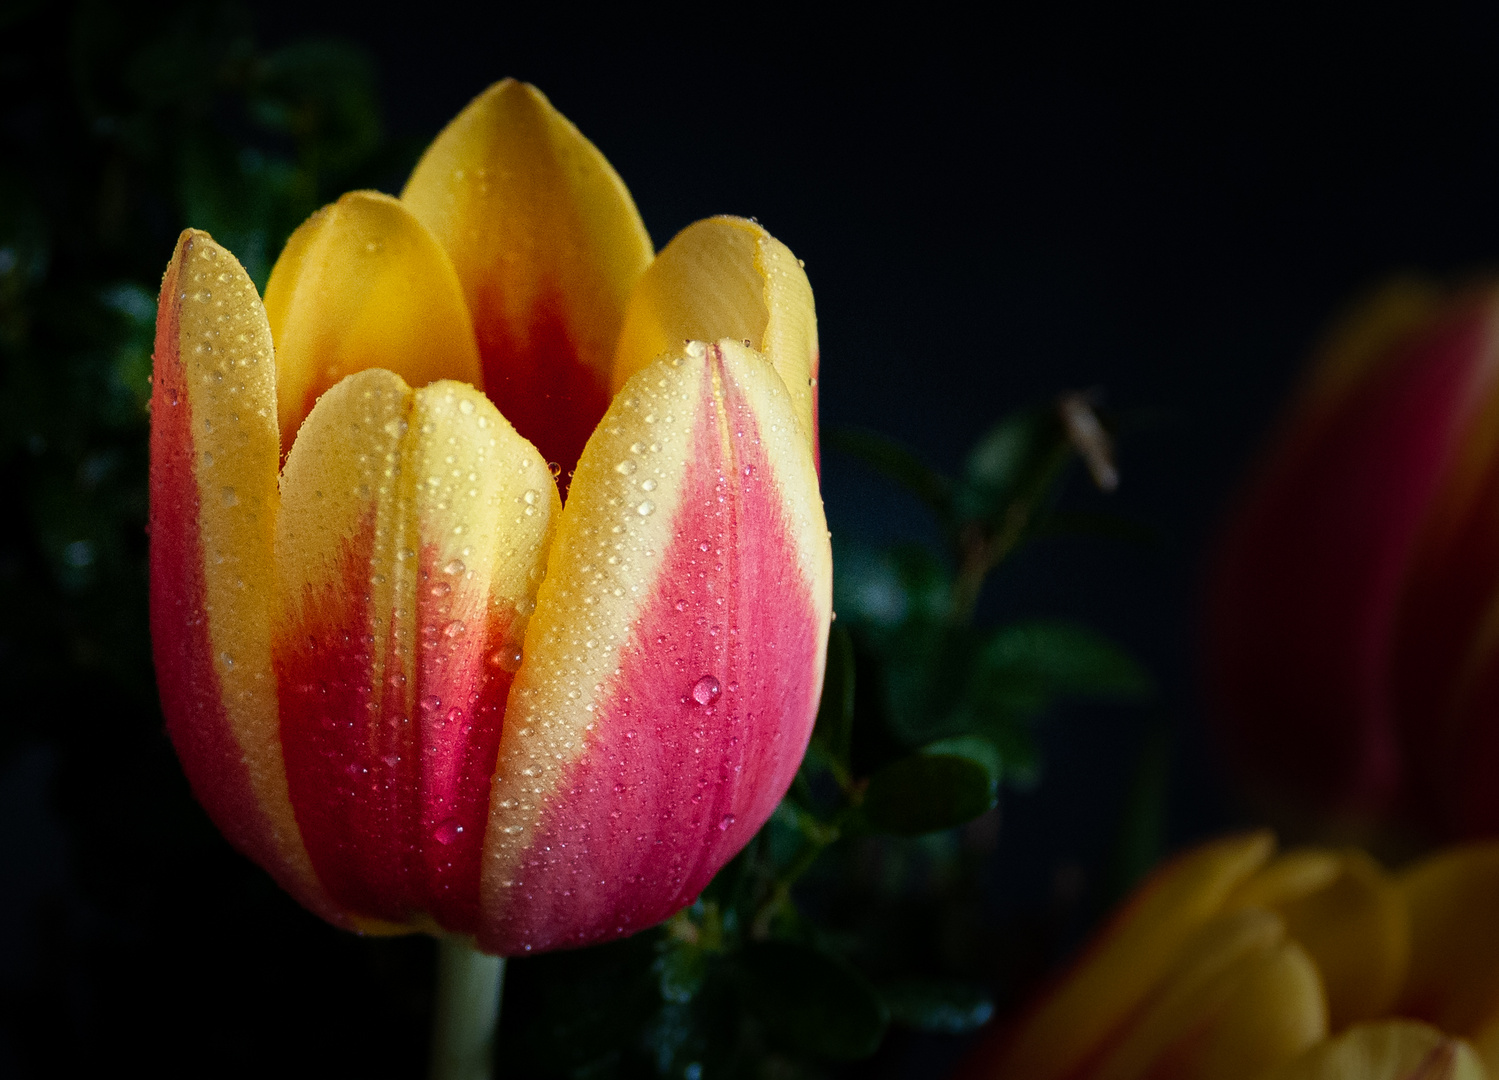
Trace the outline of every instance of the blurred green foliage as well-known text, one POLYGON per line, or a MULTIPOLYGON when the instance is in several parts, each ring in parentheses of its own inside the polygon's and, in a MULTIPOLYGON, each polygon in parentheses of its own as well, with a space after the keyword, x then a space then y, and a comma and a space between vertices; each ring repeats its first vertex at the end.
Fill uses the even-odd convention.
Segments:
MULTIPOLYGON (((156 289, 180 228, 205 228, 238 255, 261 288, 288 233, 318 206, 350 188, 399 184, 420 148, 384 137, 372 62, 349 43, 304 40, 271 50, 257 43, 246 9, 229 4, 79 3, 0 6, 0 470, 14 516, 0 536, 0 667, 13 698, 0 729, 0 762, 42 761, 67 847, 66 883, 19 923, 24 946, 0 973, 1 1065, 47 1075, 149 1056, 157 1073, 200 1072, 205 1052, 223 1075, 262 1073, 294 1052, 309 1071, 416 1074, 423 1059, 433 953, 428 940, 358 941, 302 912, 220 839, 192 801, 161 729, 146 624, 146 435, 156 289)), ((611 945, 515 962, 499 1040, 508 1076, 820 1076, 910 1038, 970 1033, 992 1016, 1003 941, 982 916, 978 875, 995 842, 1000 788, 1037 782, 1036 723, 1063 697, 1139 700, 1151 692, 1146 675, 1107 640, 1084 627, 1046 620, 981 627, 973 619, 986 577, 1016 550, 1062 523, 1056 502, 1070 465, 1081 458, 1098 477, 1105 446, 1077 431, 1079 400, 1071 397, 1005 418, 975 448, 959 478, 935 473, 909 451, 867 432, 842 432, 831 441, 914 493, 937 519, 944 546, 837 552, 836 627, 813 742, 793 789, 766 827, 690 907, 663 926, 611 945)), ((1150 846, 1154 773, 1145 776, 1136 845, 1150 846)))

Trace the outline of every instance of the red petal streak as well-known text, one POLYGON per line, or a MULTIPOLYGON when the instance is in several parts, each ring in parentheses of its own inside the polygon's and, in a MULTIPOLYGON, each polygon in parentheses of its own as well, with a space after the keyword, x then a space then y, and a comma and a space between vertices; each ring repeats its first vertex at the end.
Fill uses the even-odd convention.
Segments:
POLYGON ((484 944, 509 954, 618 937, 656 923, 691 901, 766 820, 793 779, 809 738, 819 687, 825 624, 805 576, 760 432, 760 421, 713 347, 716 361, 703 366, 702 398, 671 542, 660 561, 653 592, 621 653, 620 669, 603 691, 589 743, 549 801, 497 922, 485 928, 484 944))
POLYGON ((415 677, 409 681, 402 658, 409 633, 394 615, 385 620, 385 662, 376 654, 368 589, 374 528, 372 519, 346 551, 343 587, 305 598, 302 610, 318 614, 291 631, 276 655, 289 786, 305 841, 321 879, 337 901, 366 915, 403 923, 427 913, 446 929, 469 934, 477 930, 480 845, 488 814, 490 780, 512 675, 488 660, 509 626, 487 616, 485 598, 455 588, 438 597, 432 585, 448 581, 430 546, 422 552, 415 605, 417 633, 415 677))
POLYGON ((530 325, 519 332, 504 315, 499 297, 487 290, 478 293, 475 320, 487 395, 521 436, 532 442, 545 459, 562 470, 557 482, 565 498, 568 481, 586 443, 610 403, 606 382, 581 360, 568 332, 560 301, 554 298, 538 300, 530 325))

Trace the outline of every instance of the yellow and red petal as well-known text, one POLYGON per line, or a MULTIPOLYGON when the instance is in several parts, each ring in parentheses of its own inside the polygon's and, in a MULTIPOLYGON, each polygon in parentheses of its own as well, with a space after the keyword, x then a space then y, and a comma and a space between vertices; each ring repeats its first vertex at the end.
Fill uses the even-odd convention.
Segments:
POLYGON ((482 387, 478 349, 459 280, 445 251, 401 202, 378 192, 357 191, 318 211, 293 234, 273 269, 264 301, 276 352, 277 401, 283 453, 289 451, 297 431, 319 396, 346 376, 371 368, 389 368, 417 388, 446 377, 482 387))
POLYGON ((545 463, 473 386, 443 380, 415 392, 397 375, 377 368, 346 378, 322 397, 304 424, 286 462, 275 547, 280 609, 273 644, 290 800, 317 875, 338 905, 366 917, 471 934, 479 928, 479 855, 489 811, 489 789, 510 681, 561 503, 545 463))
POLYGON ((487 392, 505 417, 551 461, 570 471, 609 401, 609 375, 629 293, 653 256, 651 242, 625 186, 604 157, 534 87, 508 79, 486 90, 449 124, 424 154, 402 194, 402 200, 451 255, 476 327, 487 392))
POLYGON ((831 557, 813 461, 791 399, 779 376, 764 358, 734 341, 696 344, 639 372, 619 393, 581 459, 556 539, 509 703, 495 778, 484 862, 482 946, 506 955, 620 937, 656 922, 687 904, 767 819, 795 774, 811 731, 821 684, 831 598, 831 557))
POLYGON ((685 341, 730 338, 762 352, 781 376, 815 452, 817 437, 817 384, 819 349, 812 291, 803 268, 791 251, 754 221, 722 215, 698 222, 681 231, 658 255, 636 285, 629 302, 614 359, 613 385, 616 390, 637 372, 662 355, 677 352, 685 341))
POLYGON ((308 907, 334 922, 350 925, 318 883, 294 820, 282 755, 270 637, 275 587, 273 540, 279 501, 275 374, 271 334, 255 287, 236 260, 204 232, 184 232, 162 283, 155 346, 150 449, 150 577, 151 627, 159 689, 170 737, 198 800, 231 843, 271 873, 279 884, 308 907))

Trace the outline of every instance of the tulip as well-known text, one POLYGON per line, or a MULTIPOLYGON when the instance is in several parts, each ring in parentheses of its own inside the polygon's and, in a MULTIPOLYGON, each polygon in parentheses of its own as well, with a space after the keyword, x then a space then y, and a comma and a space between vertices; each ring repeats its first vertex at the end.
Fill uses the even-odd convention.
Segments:
POLYGON ((399 199, 358 191, 319 211, 290 238, 262 298, 233 256, 202 232, 184 232, 163 280, 156 337, 151 442, 151 623, 166 727, 197 797, 226 837, 309 909, 337 925, 365 933, 436 932, 503 956, 625 936, 682 909, 763 824, 791 782, 811 733, 830 618, 831 562, 815 458, 817 342, 811 290, 796 258, 754 222, 719 217, 690 226, 656 256, 628 192, 603 156, 533 88, 507 80, 476 98, 427 149, 399 199))
POLYGON ((1499 833, 1499 501, 1499 291, 1484 289, 1448 296, 1408 283, 1389 288, 1354 313, 1325 349, 1289 418, 1232 517, 1210 583, 1206 644, 1210 703, 1230 761, 1260 795, 1292 812, 1312 809, 1349 819, 1401 818, 1438 834, 1473 836, 1499 833))
POLYGON ((1499 845, 1476 845, 1445 850, 1393 876, 1360 850, 1302 849, 1276 855, 1273 836, 1261 832, 1208 842, 1161 867, 1124 903, 1066 973, 1008 1027, 996 1030, 960 1071, 967 1080, 1134 1080, 1457 1080, 1499 1076, 1499 932, 1491 915, 1499 903, 1499 845))

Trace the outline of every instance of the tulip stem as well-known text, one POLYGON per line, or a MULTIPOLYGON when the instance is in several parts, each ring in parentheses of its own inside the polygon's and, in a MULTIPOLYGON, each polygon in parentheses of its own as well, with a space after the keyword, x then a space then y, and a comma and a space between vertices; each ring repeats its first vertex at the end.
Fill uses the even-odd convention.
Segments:
POLYGON ((430 1080, 490 1080, 493 1074, 494 1040, 498 1024, 505 959, 478 952, 462 939, 444 937, 438 940, 438 964, 429 1074, 430 1080))

